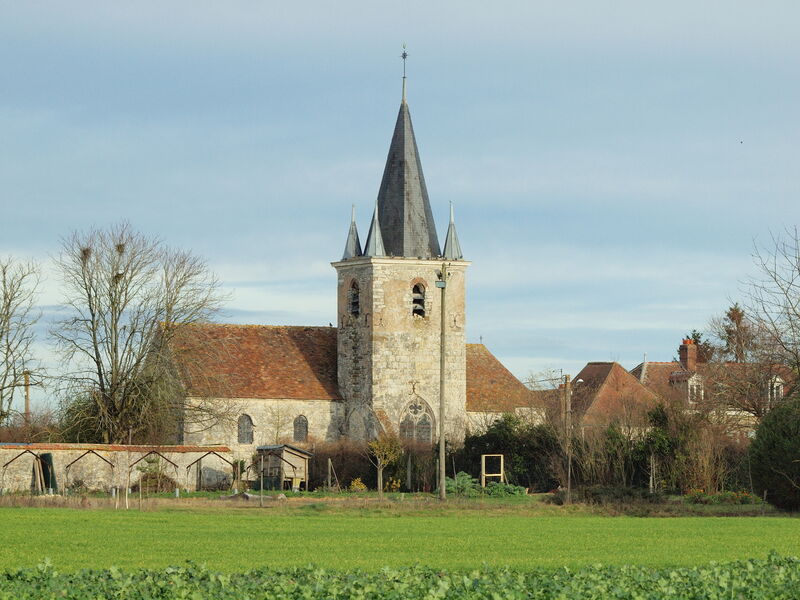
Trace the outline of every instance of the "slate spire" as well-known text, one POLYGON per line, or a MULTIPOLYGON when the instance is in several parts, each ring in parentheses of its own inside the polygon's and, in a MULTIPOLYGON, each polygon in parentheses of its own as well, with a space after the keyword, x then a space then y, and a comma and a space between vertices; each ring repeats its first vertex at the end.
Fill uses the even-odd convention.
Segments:
POLYGON ((355 219, 355 206, 353 204, 351 214, 351 222, 345 248, 342 259, 347 259, 357 257, 362 255, 362 251, 356 224, 355 219))
POLYGON ((364 249, 363 255, 373 257, 386 256, 386 253, 382 236, 379 215, 379 209, 377 201, 376 204, 366 243, 364 249))
POLYGON ((455 227, 453 205, 451 201, 450 206, 450 220, 445 242, 443 254, 443 257, 450 260, 461 260, 463 256, 455 227))
POLYGON ((380 227, 387 255, 402 257, 419 257, 427 259, 441 256, 440 249, 408 106, 405 96, 405 77, 403 83, 403 96, 388 154, 384 172, 378 195, 378 204, 380 211, 380 227))

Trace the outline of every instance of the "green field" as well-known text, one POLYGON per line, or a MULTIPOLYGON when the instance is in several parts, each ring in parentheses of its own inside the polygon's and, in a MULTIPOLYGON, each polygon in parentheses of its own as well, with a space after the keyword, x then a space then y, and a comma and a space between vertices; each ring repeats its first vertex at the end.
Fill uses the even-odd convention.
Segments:
POLYGON ((429 515, 362 511, 320 512, 313 505, 304 510, 278 511, 268 509, 123 511, 40 508, 0 508, 0 571, 37 564, 48 557, 57 569, 158 567, 181 564, 189 560, 223 571, 239 571, 250 568, 315 565, 339 569, 375 569, 385 566, 421 565, 452 569, 474 568, 483 564, 521 568, 569 566, 576 567, 600 563, 609 565, 692 566, 718 560, 766 557, 770 549, 789 556, 800 554, 800 519, 780 517, 738 517, 639 518, 580 515, 520 515, 508 512, 448 511, 429 515))

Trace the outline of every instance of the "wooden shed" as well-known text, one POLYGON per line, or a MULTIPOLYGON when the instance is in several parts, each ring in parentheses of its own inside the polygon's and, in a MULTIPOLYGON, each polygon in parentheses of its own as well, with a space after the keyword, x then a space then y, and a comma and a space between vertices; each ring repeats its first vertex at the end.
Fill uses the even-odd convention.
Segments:
POLYGON ((278 445, 263 445, 257 447, 256 474, 260 472, 263 457, 264 488, 283 489, 287 487, 295 491, 308 486, 308 468, 309 460, 314 454, 305 450, 289 444, 282 444, 278 445))

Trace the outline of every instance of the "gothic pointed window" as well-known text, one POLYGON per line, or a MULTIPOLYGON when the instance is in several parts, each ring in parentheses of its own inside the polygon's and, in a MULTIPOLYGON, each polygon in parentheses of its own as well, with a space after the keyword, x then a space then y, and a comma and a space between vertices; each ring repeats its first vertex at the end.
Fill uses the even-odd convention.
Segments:
POLYGON ((348 310, 351 315, 356 316, 360 315, 360 296, 358 283, 355 281, 353 281, 348 292, 348 310))
POLYGON ((400 422, 399 430, 401 439, 404 439, 421 443, 432 443, 433 439, 433 417, 430 409, 424 401, 420 399, 415 399, 407 407, 400 422))
POLYGON ((254 429, 253 422, 250 416, 246 414, 242 414, 238 419, 238 434, 237 441, 241 444, 252 444, 254 439, 254 429))
POLYGON ((415 284, 412 289, 412 315, 421 317, 425 317, 425 287, 421 284, 415 284))
POLYGON ((306 442, 308 438, 308 421, 306 417, 301 415, 294 419, 293 426, 293 441, 298 442, 306 442))

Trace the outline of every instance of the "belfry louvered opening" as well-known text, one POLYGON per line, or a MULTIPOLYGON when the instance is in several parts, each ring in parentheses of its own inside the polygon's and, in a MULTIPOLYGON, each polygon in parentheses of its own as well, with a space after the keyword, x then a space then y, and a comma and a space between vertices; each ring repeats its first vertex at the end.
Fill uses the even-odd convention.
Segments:
POLYGON ((415 284, 412 289, 412 315, 421 317, 425 317, 425 287, 421 284, 415 284))
POLYGON ((360 313, 360 296, 358 283, 355 281, 353 281, 350 287, 348 294, 348 309, 350 314, 357 317, 360 313))

